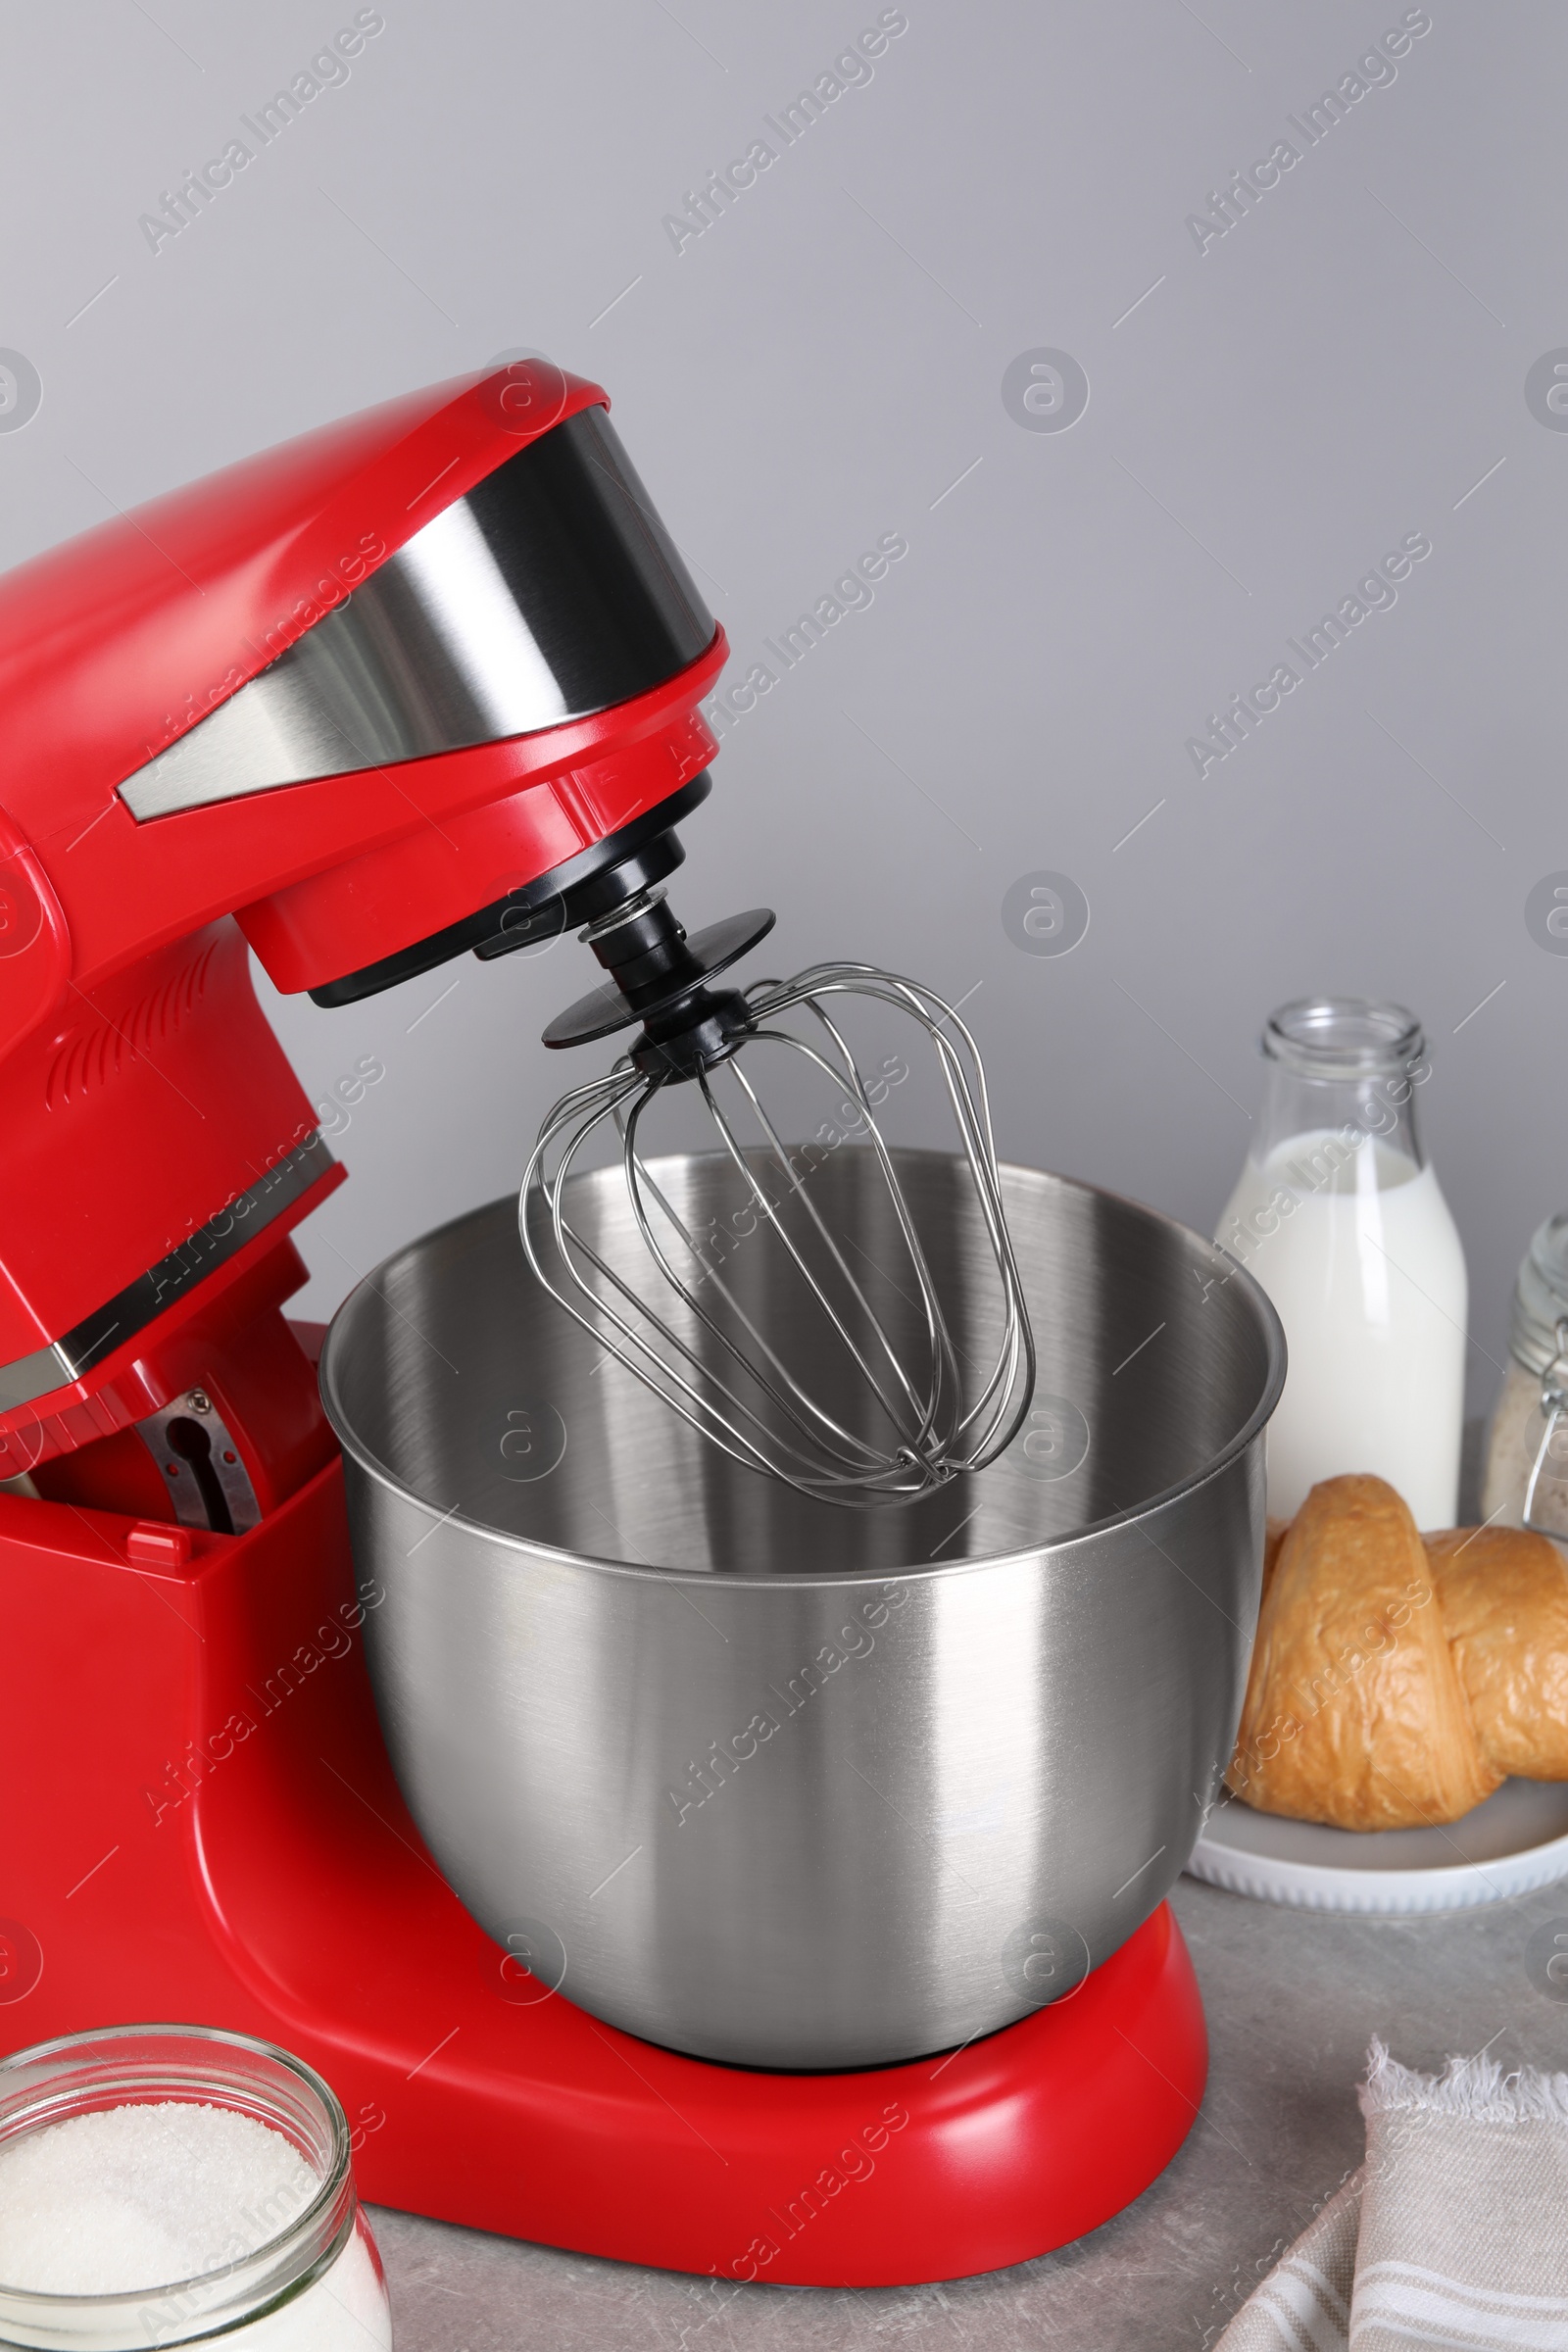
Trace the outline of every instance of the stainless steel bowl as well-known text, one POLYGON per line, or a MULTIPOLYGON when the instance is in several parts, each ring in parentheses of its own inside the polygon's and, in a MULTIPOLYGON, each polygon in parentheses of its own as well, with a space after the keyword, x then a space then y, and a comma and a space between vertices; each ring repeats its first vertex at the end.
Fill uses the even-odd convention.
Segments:
MULTIPOLYGON (((485 1206, 400 1251, 358 1288, 334 1320, 321 1367, 325 1403, 343 1446, 372 1678, 394 1768, 415 1818, 461 1900, 538 1981, 636 2035, 709 2058, 784 2070, 860 2067, 958 2045, 1070 1990, 1158 1904, 1186 1861, 1234 1741, 1257 1603, 1263 1528, 1263 1429, 1284 1383, 1284 1336, 1264 1294, 1195 1235, 1158 1214, 1063 1178, 1005 1168, 1006 1204, 1042 1354, 1031 1426, 997 1466, 905 1510, 856 1514, 807 1500, 708 1448, 581 1333, 527 1275, 510 1199, 485 1206)), ((922 1230, 948 1237, 947 1293, 989 1298, 965 1172, 945 1154, 898 1155, 922 1230)), ((887 1188, 851 1147, 814 1172, 824 1212, 874 1258, 885 1238, 887 1188)), ((727 1219, 742 1198, 736 1172, 718 1155, 659 1162, 658 1180, 693 1228, 727 1219)), ((618 1169, 578 1177, 571 1219, 611 1254, 635 1247, 618 1169)), ((733 1236, 724 1276, 787 1343, 791 1306, 769 1251, 733 1236)), ((979 1306, 956 1336, 983 1353, 979 1306)))

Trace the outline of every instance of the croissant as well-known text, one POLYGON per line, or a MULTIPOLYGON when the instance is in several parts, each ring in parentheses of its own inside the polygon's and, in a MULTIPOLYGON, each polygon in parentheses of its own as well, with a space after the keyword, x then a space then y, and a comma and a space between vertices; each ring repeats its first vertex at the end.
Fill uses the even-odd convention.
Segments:
POLYGON ((1408 1509, 1394 1488, 1372 1476, 1352 1475, 1325 1481, 1311 1491, 1280 1545, 1264 1595, 1238 1742, 1226 1784, 1255 1808, 1362 1832, 1458 1820, 1499 1786, 1503 1775, 1483 1756, 1467 1697, 1448 1644, 1425 1550, 1408 1509))
POLYGON ((1488 1765, 1499 1773, 1552 1781, 1568 1780, 1568 1566, 1554 1544, 1542 1535, 1501 1526, 1443 1532, 1426 1538, 1426 1550, 1446 1635, 1488 1765))

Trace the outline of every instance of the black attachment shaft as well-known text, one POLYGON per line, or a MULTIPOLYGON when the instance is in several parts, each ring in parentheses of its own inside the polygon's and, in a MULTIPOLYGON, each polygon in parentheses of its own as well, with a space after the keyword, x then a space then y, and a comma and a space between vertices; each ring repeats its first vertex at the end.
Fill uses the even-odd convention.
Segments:
MULTIPOLYGON (((547 1048, 560 1049, 600 1039, 640 1020, 643 1032, 631 1050, 632 1064, 646 1074, 679 1082, 724 1059, 754 1027, 751 1011, 739 990, 712 988, 710 982, 758 944, 774 926, 772 910, 759 908, 728 918, 689 938, 665 900, 662 886, 657 884, 634 892, 590 921, 582 936, 610 976, 608 982, 585 996, 550 1024, 543 1036, 547 1048)), ((602 878, 609 885, 626 870, 602 878)))

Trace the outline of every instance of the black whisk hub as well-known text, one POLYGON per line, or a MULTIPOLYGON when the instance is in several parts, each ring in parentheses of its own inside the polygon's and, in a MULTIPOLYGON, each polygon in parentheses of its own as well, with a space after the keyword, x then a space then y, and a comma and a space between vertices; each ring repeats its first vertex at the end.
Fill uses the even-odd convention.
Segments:
POLYGON ((758 908, 727 918, 688 938, 659 888, 641 892, 588 927, 582 936, 611 977, 557 1017, 542 1034, 546 1047, 557 1050, 596 1041, 640 1021, 644 1032, 631 1050, 632 1064, 647 1075, 681 1081, 723 1060, 755 1025, 743 995, 732 989, 715 990, 709 984, 753 949, 773 927, 776 918, 770 909, 758 908))

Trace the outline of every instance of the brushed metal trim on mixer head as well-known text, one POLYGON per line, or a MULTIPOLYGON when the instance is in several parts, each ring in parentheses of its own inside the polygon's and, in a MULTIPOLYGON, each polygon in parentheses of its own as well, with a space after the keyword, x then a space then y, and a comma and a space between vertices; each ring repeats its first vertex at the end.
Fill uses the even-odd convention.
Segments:
POLYGON ((0 1412, 13 1412, 81 1378, 91 1363, 137 1335, 201 1280, 226 1262, 303 1195, 335 1162, 319 1130, 315 1130, 263 1177, 121 1292, 50 1345, 0 1367, 0 1412))
POLYGON ((711 644, 715 624, 602 409, 592 407, 564 421, 453 503, 259 674, 119 786, 119 795, 139 821, 285 786, 518 737, 609 709, 672 677, 711 644))

